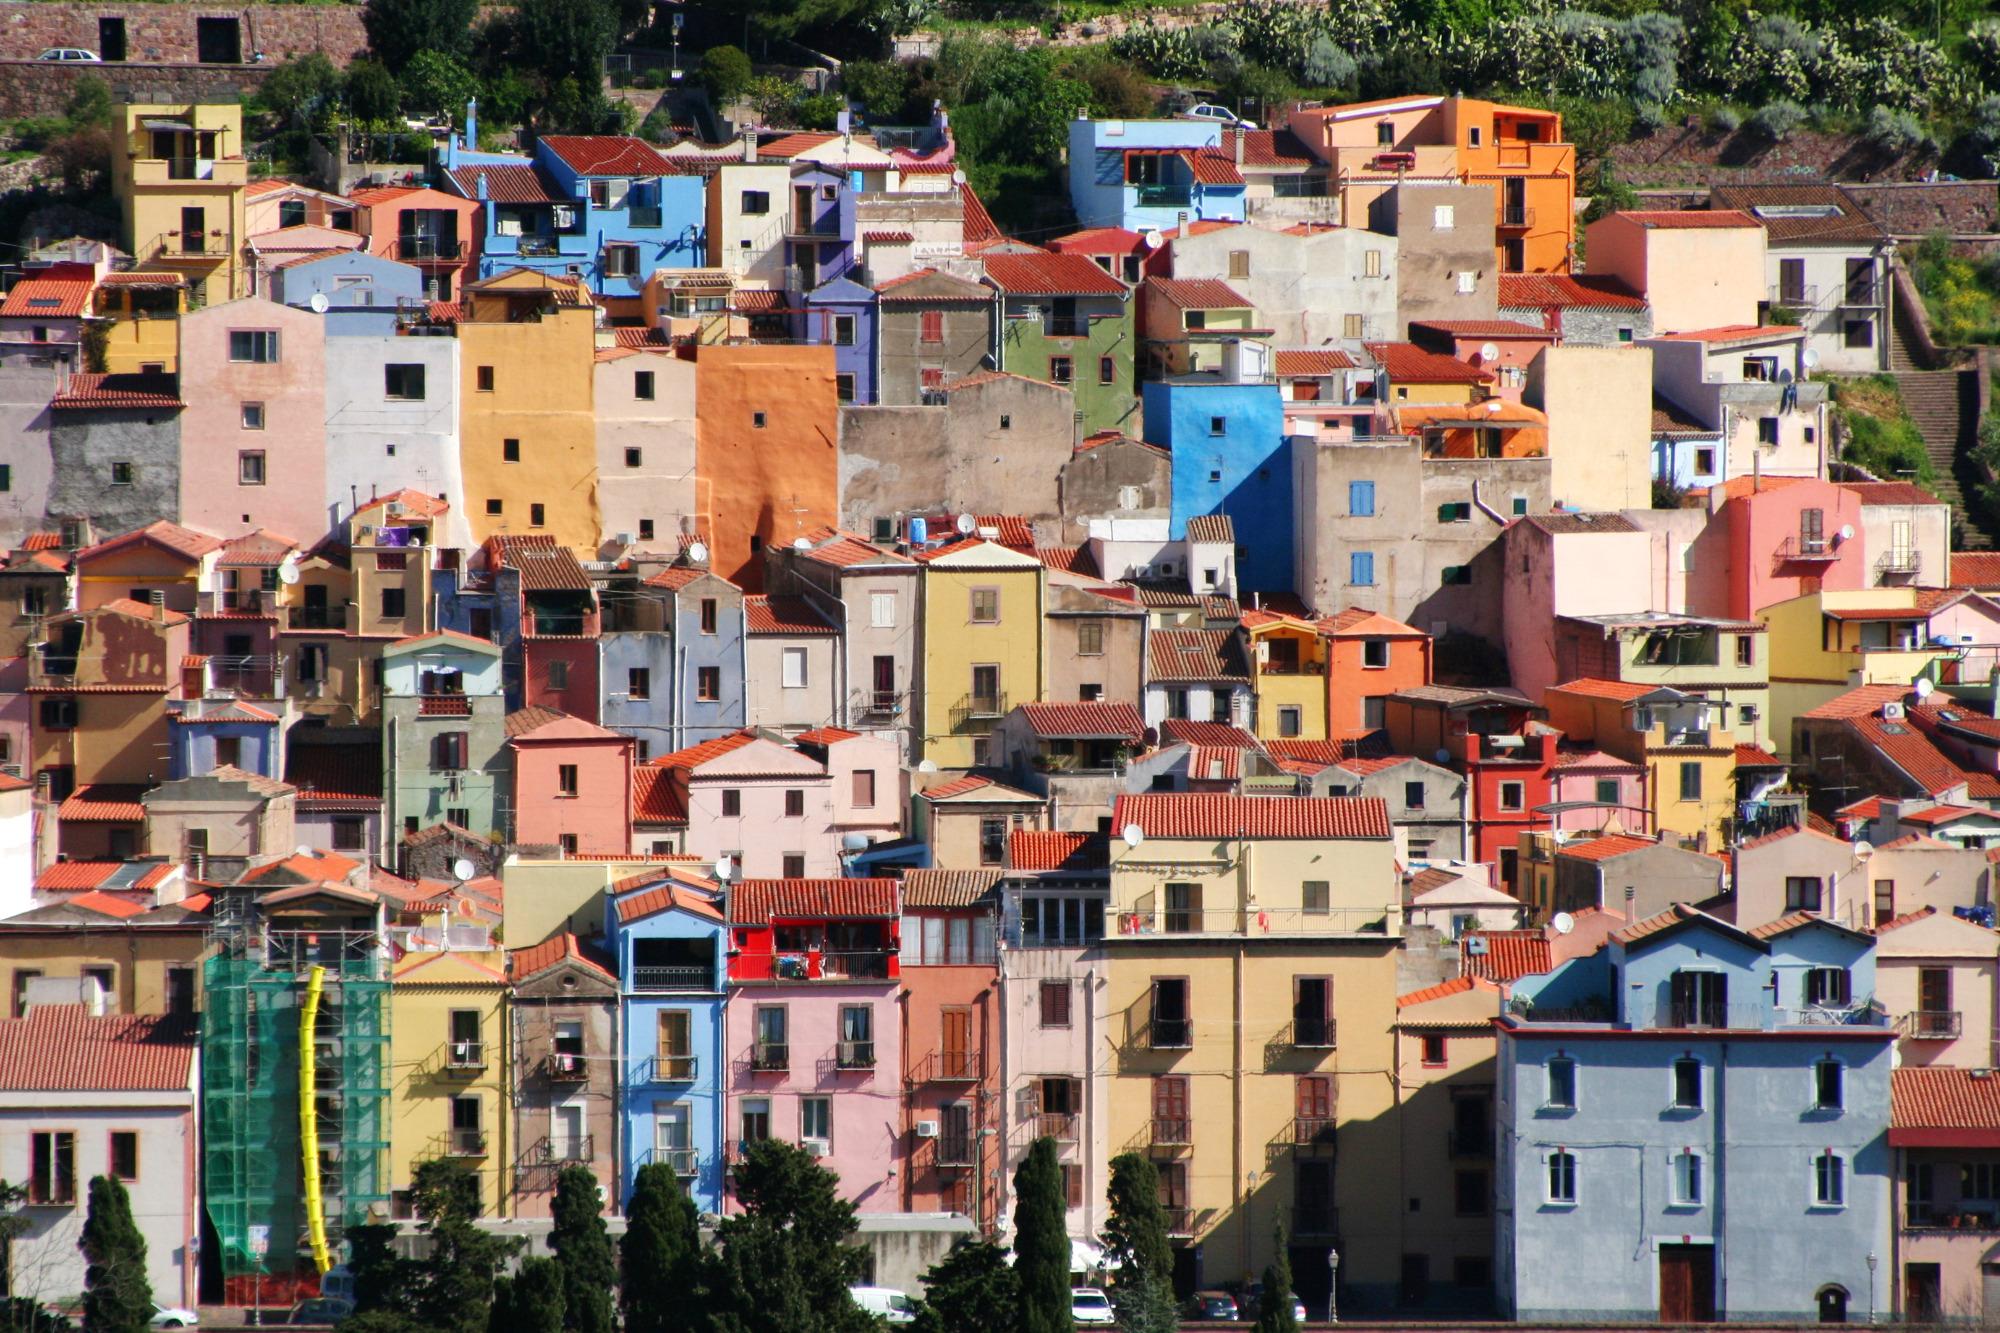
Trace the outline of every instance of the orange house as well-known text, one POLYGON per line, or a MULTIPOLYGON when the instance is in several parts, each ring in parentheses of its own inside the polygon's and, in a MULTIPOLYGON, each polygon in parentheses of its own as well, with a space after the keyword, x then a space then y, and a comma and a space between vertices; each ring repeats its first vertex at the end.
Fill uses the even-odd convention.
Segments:
POLYGON ((1328 641, 1326 674, 1328 740, 1340 740, 1384 726, 1384 699, 1400 691, 1433 683, 1433 645, 1430 634, 1367 609, 1351 608, 1319 622, 1321 632, 1328 641))
POLYGON ((701 404, 696 435, 696 503, 701 531, 712 534, 710 569, 749 592, 764 591, 764 548, 789 544, 815 529, 839 524, 837 446, 840 413, 832 345, 713 344, 696 348, 696 401, 701 404))
POLYGON ((416 265, 424 274, 427 299, 455 302, 477 275, 481 240, 480 202, 427 187, 400 186, 356 190, 350 198, 356 206, 356 227, 366 238, 366 249, 372 254, 416 265))
POLYGON ((1288 127, 1313 155, 1330 166, 1330 190, 1341 199, 1341 218, 1350 225, 1363 225, 1373 201, 1406 179, 1492 186, 1496 214, 1496 264, 1501 272, 1568 273, 1572 254, 1576 158, 1574 146, 1564 141, 1558 112, 1432 94, 1333 106, 1301 107, 1291 112, 1288 127))

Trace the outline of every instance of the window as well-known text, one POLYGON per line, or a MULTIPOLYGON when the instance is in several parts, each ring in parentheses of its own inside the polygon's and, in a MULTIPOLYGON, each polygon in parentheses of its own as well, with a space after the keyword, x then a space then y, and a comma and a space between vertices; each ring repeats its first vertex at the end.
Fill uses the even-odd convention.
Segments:
POLYGON ((645 700, 650 698, 650 670, 646 668, 628 668, 627 697, 634 700, 645 700))
POLYGON ((109 1154, 110 1174, 122 1181, 135 1181, 138 1177, 138 1134, 133 1131, 111 1131, 109 1138, 109 1154))
POLYGON ((634 382, 633 395, 636 401, 653 401, 655 397, 655 372, 650 370, 634 371, 634 382))
POLYGON ((1045 980, 1040 983, 1039 994, 1039 1025, 1043 1028, 1069 1028, 1072 1022, 1071 1013, 1071 983, 1066 980, 1045 980))
POLYGON ((496 498, 490 498, 485 501, 485 511, 488 516, 501 516, 503 512, 503 501, 496 498))
POLYGON ((603 273, 606 278, 631 278, 637 275, 639 267, 639 253, 637 245, 613 243, 605 245, 603 273))
POLYGON ((836 373, 836 393, 837 401, 844 403, 851 403, 855 401, 855 376, 851 373, 836 373))
POLYGON ((1684 1149, 1672 1156, 1672 1193, 1671 1202, 1672 1206, 1689 1207, 1699 1206, 1702 1201, 1702 1157, 1691 1149, 1684 1149))
POLYGON ((1574 1204, 1577 1200, 1576 1161, 1574 1154, 1559 1148, 1547 1157, 1547 1202, 1554 1204, 1574 1204))
POLYGON ((720 698, 720 667, 705 666, 697 668, 697 700, 705 702, 718 702, 720 698))
POLYGON ((1785 902, 1787 912, 1798 911, 1817 913, 1822 909, 1822 882, 1818 877, 1804 876, 1788 876, 1785 882, 1785 902))
POLYGON ((541 503, 530 503, 530 526, 538 528, 545 525, 545 505, 541 503))
POLYGON ((1228 422, 1226 416, 1210 416, 1209 421, 1209 434, 1213 437, 1225 436, 1228 432, 1228 422))
POLYGON ((985 817, 980 820, 980 865, 985 866, 1002 864, 1007 830, 1006 819, 997 817, 985 817))
POLYGON ((398 587, 380 589, 380 612, 382 617, 390 619, 402 618, 406 611, 406 590, 398 587))
POLYGON ((752 424, 754 429, 765 429, 767 425, 767 414, 763 411, 759 410, 752 412, 752 424))
POLYGON ((1056 384, 1069 384, 1073 382, 1073 359, 1068 356, 1050 356, 1048 364, 1049 370, 1048 377, 1049 381, 1056 384))
POLYGON ((420 363, 392 363, 384 366, 385 396, 392 400, 419 401, 425 400, 425 366, 420 363))
POLYGON ((1847 969, 1839 967, 1815 967, 1808 970, 1805 977, 1805 998, 1808 1006, 1843 1008, 1851 1003, 1851 978, 1847 969))
POLYGON ((44 1131, 31 1134, 31 1155, 28 1199, 31 1204, 73 1204, 76 1196, 75 1135, 70 1131, 44 1131))
POLYGON ((702 598, 699 605, 700 634, 713 635, 717 633, 718 617, 718 600, 713 598, 702 598))
POLYGON ((1845 1160, 1829 1148, 1813 1158, 1813 1201, 1815 1206, 1830 1208, 1845 1207, 1845 1160))
POLYGON ((1278 707, 1278 726, 1281 738, 1296 738, 1302 734, 1302 707, 1295 705, 1278 707))
POLYGON ((741 792, 737 789, 723 789, 721 793, 721 815, 726 818, 732 818, 741 816, 741 792))
POLYGON ((1114 385, 1117 380, 1117 364, 1115 358, 1111 356, 1101 356, 1098 362, 1098 383, 1105 386, 1114 385))
POLYGON ((1104 625, 1102 621, 1091 619, 1078 622, 1077 631, 1078 655, 1083 656, 1101 656, 1104 651, 1104 625))
POLYGON ((1758 422, 1758 444, 1773 446, 1779 444, 1779 419, 1775 417, 1759 417, 1758 422))
POLYGON ((1716 464, 1716 450, 1712 447, 1699 447, 1694 450, 1693 466, 1696 474, 1703 477, 1713 476, 1716 464))
POLYGON ((800 1136, 802 1140, 816 1140, 831 1141, 831 1099, 823 1096, 801 1097, 799 1104, 800 1118, 800 1136))
POLYGON ((1697 801, 1702 799, 1702 765, 1697 761, 1685 761, 1680 764, 1679 781, 1680 799, 1684 801, 1697 801))
POLYGON ((1448 1063, 1448 1052, 1446 1035, 1439 1033, 1428 1033, 1421 1036, 1421 1060, 1423 1065, 1429 1067, 1442 1067, 1448 1063))
POLYGON ((1189 691, 1184 688, 1171 688, 1166 691, 1166 704, 1167 716, 1171 719, 1188 720, 1190 716, 1190 700, 1189 691))
POLYGON ((240 737, 217 737, 215 741, 215 761, 217 766, 240 767, 242 741, 240 737))
POLYGON ((804 689, 808 683, 807 650, 802 647, 783 648, 781 657, 782 675, 782 687, 788 689, 804 689))
POLYGON ((1232 250, 1228 252, 1229 278, 1246 278, 1251 276, 1251 256, 1248 250, 1232 250))
POLYGON ((1867 318, 1843 320, 1843 346, 1847 348, 1864 349, 1874 347, 1874 320, 1867 318))
POLYGON ((578 766, 574 764, 562 764, 557 766, 557 782, 558 796, 575 798, 579 793, 579 781, 578 766))
POLYGON ((135 484, 136 470, 134 464, 128 461, 115 461, 110 464, 110 484, 114 486, 130 486, 135 484))
POLYGON ((78 721, 78 702, 74 697, 44 698, 38 711, 39 725, 46 730, 70 730, 76 728, 78 721))
POLYGON ((770 1137, 770 1104, 768 1098, 749 1098, 742 1102, 740 1125, 741 1138, 744 1145, 764 1141, 770 1137))
POLYGON ((1814 1096, 1813 1109, 1821 1111, 1838 1111, 1844 1109, 1844 1064, 1829 1056, 1816 1061, 1813 1068, 1814 1086, 1814 1096))
POLYGON ((336 816, 332 820, 332 846, 335 851, 350 851, 364 849, 366 844, 366 819, 359 817, 336 816))
POLYGON ((753 1068, 781 1070, 788 1066, 788 1014, 784 1006, 764 1005, 755 1007, 753 1014, 754 1045, 753 1068))
POLYGON ((1470 502, 1449 502, 1438 506, 1438 521, 1442 523, 1461 522, 1470 522, 1472 508, 1470 502))
POLYGON ((1620 804, 1619 782, 1615 779, 1596 779, 1594 786, 1594 799, 1598 805, 1615 806, 1620 804))
POLYGON ((1471 584, 1473 580, 1471 567, 1467 565, 1458 565, 1443 567, 1440 581, 1442 586, 1463 586, 1471 584))
POLYGON ((521 444, 519 438, 503 438, 502 445, 503 462, 512 463, 517 463, 521 461, 521 444))
POLYGON ((805 813, 804 789, 789 789, 785 791, 784 808, 785 816, 789 818, 802 818, 805 813))
POLYGON ((854 346, 856 337, 856 317, 852 315, 836 314, 833 319, 833 341, 836 346, 854 346))
POLYGON ((1546 1066, 1546 1089, 1544 1106, 1548 1109, 1570 1110, 1575 1108, 1577 1087, 1576 1066, 1574 1059, 1564 1056, 1558 1056, 1549 1060, 1546 1066))
POLYGON ((229 358, 231 362, 250 363, 276 363, 279 359, 278 332, 272 331, 231 330, 229 334, 229 358))
POLYGON ((1673 1061, 1673 1108, 1683 1110, 1700 1110, 1703 1104, 1702 1067, 1700 1060, 1692 1057, 1682 1057, 1673 1061))
POLYGON ((1454 1180, 1454 1197, 1455 1215, 1462 1217, 1481 1217, 1487 1214, 1489 1206, 1488 1174, 1485 1170, 1457 1170, 1454 1180))
POLYGON ((1375 513, 1375 486, 1373 481, 1350 481, 1349 486, 1349 512, 1351 517, 1373 517, 1375 513))
POLYGON ((1737 635, 1735 639, 1734 649, 1735 661, 1738 666, 1751 666, 1754 662, 1754 637, 1750 635, 1737 635))
POLYGON ((262 431, 265 427, 265 411, 264 404, 260 402, 245 402, 240 405, 240 423, 242 429, 262 431))
POLYGON ((876 803, 876 785, 877 775, 875 770, 859 769, 852 773, 852 803, 856 809, 872 809, 876 803))
MULTIPOLYGON (((1433 230, 1453 230, 1455 223, 1455 205, 1436 205, 1433 210, 1433 230)), ((1386 142, 1393 142, 1392 138, 1386 142)))
POLYGON ((920 311, 919 341, 926 344, 941 344, 944 340, 944 317, 942 311, 920 311))
POLYGON ((246 486, 263 486, 266 481, 266 456, 264 450, 239 451, 238 457, 239 467, 239 484, 246 486))
POLYGON ((840 1067, 855 1068, 873 1067, 875 1061, 873 1030, 873 1008, 868 1005, 848 1005, 840 1007, 837 1061, 840 1067))
POLYGON ((1504 811, 1521 811, 1525 806, 1525 784, 1518 781, 1506 781, 1500 783, 1498 789, 1499 808, 1504 811))
POLYGON ((476 368, 476 388, 478 392, 493 392, 495 387, 495 368, 490 365, 481 365, 476 368))
POLYGON ((1348 583, 1353 586, 1373 586, 1375 582, 1374 574, 1373 555, 1372 551, 1352 551, 1350 555, 1350 569, 1348 583))
POLYGON ((740 212, 746 215, 759 215, 768 214, 770 207, 770 195, 768 191, 756 190, 742 190, 740 200, 740 212))
POLYGON ((1307 915, 1330 915, 1330 881, 1304 881, 1301 886, 1302 912, 1307 915))
POLYGON ((465 732, 443 732, 432 737, 432 771, 461 772, 466 766, 469 734, 465 732))
POLYGON ((1001 414, 998 419, 998 430, 1006 431, 1011 429, 1011 414, 1001 414))
POLYGON ((1000 617, 999 609, 1000 593, 997 588, 975 588, 970 591, 970 621, 976 624, 997 624, 1000 617))

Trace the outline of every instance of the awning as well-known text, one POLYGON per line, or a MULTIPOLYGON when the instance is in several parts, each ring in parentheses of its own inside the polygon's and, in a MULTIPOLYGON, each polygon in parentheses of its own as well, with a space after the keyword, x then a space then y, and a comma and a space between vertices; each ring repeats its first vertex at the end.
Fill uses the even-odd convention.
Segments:
POLYGON ((142 120, 143 127, 149 130, 160 131, 176 131, 193 133, 194 127, 189 123, 181 120, 148 118, 142 120))
POLYGON ((2000 1128, 1988 1127, 1911 1127, 1892 1127, 1889 1131, 1889 1144, 1893 1147, 1969 1148, 1991 1149, 2000 1148, 2000 1128))

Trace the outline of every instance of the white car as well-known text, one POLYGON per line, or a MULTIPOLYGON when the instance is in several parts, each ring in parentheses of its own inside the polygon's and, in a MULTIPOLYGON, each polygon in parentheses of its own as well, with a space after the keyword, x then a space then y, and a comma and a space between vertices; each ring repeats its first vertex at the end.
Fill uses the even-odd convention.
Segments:
POLYGON ((916 1310, 905 1292, 897 1289, 881 1287, 860 1286, 849 1288, 850 1297, 865 1311, 892 1325, 914 1323, 916 1310))
POLYGON ((1243 118, 1228 108, 1216 104, 1198 103, 1178 113, 1178 118, 1195 120, 1212 121, 1247 129, 1258 128, 1255 123, 1243 118))
POLYGON ((150 1328, 161 1329, 194 1329, 198 1327, 199 1315, 192 1309, 173 1307, 160 1307, 156 1305, 154 1314, 147 1323, 150 1328))
POLYGON ((100 56, 94 52, 79 48, 49 48, 35 58, 40 61, 79 63, 102 63, 100 56))
POLYGON ((1077 1288, 1072 1291, 1072 1322, 1077 1325, 1111 1325, 1117 1322, 1116 1313, 1110 1301, 1103 1291, 1095 1288, 1077 1288))

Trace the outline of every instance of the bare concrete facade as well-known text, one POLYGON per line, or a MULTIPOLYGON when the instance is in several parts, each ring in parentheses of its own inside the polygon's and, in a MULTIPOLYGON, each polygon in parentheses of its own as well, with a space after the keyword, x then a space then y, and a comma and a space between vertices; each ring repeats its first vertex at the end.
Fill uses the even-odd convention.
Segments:
POLYGON ((1081 447, 1061 469, 1058 485, 1065 543, 1076 542, 1092 536, 1114 537, 1113 526, 1133 521, 1152 521, 1164 526, 1171 520, 1172 460, 1165 448, 1117 435, 1081 447))
POLYGON ((161 519, 180 520, 180 408, 163 406, 154 408, 62 408, 51 412, 50 449, 52 468, 47 501, 50 518, 89 517, 96 533, 119 534, 161 519))
POLYGON ((1142 670, 1145 659, 1146 610, 1135 604, 1101 596, 1085 587, 1075 577, 1052 570, 1047 583, 1044 633, 1049 665, 1048 699, 1055 702, 1091 700, 1142 705, 1142 670))
POLYGON ((979 283, 933 270, 921 270, 881 286, 878 308, 879 403, 885 405, 915 405, 923 402, 926 388, 937 394, 946 384, 984 369, 993 348, 996 302, 993 290, 979 283))
POLYGON ((1404 337, 1409 323, 1418 321, 1495 319, 1499 284, 1495 263, 1495 210, 1492 186, 1433 183, 1406 183, 1385 191, 1370 203, 1368 228, 1397 238, 1397 338, 1404 337))
POLYGON ((1172 276, 1178 279, 1214 279, 1224 281, 1253 304, 1259 326, 1272 328, 1272 345, 1318 347, 1331 342, 1401 338, 1403 329, 1398 325, 1397 238, 1380 232, 1340 227, 1317 228, 1303 234, 1252 225, 1174 237, 1172 241, 1172 276))
POLYGON ((557 1174, 566 1166, 589 1166, 609 1199, 618 1197, 617 1095, 619 1052, 615 1026, 618 986, 605 961, 587 954, 570 938, 512 951, 513 1023, 519 1081, 514 1111, 520 1156, 513 1173, 515 1216, 550 1216, 557 1174))

